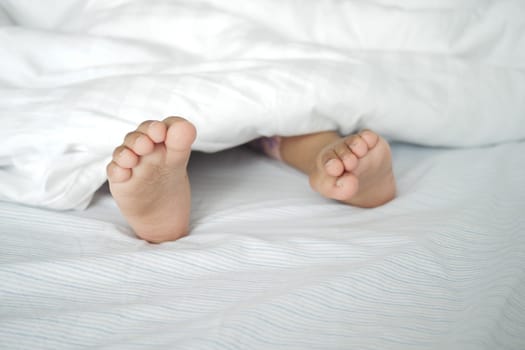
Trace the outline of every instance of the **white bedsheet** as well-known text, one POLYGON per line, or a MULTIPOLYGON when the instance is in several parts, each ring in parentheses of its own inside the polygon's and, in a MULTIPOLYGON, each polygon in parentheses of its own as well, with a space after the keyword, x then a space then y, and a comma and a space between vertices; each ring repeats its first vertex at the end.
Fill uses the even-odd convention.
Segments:
POLYGON ((521 350, 525 348, 525 187, 522 182, 525 171, 525 142, 462 150, 429 149, 397 144, 393 146, 395 170, 399 185, 399 197, 385 206, 371 210, 348 207, 324 199, 309 190, 305 176, 281 164, 245 150, 234 150, 212 155, 196 154, 190 163, 194 208, 191 234, 181 240, 153 246, 135 238, 106 191, 99 191, 87 211, 58 212, 0 202, 0 349, 8 349, 276 349, 396 349, 521 350))
POLYGON ((105 178, 105 165, 124 135, 146 119, 161 119, 171 114, 187 117, 198 127, 195 150, 216 151, 235 146, 261 135, 287 135, 334 129, 346 133, 367 126, 392 139, 434 146, 477 146, 525 139, 525 3, 521 0, 461 0, 438 1, 388 0, 375 1, 215 0, 192 1, 156 0, 56 0, 52 1, 0 0, 0 18, 0 199, 57 209, 85 208, 105 178))

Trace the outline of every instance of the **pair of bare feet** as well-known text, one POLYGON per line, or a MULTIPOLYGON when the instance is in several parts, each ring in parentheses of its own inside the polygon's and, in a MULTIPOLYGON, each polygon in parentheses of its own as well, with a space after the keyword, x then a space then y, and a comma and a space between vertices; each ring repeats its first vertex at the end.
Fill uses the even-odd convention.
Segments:
MULTIPOLYGON (((191 195, 187 169, 191 148, 196 136, 195 127, 183 118, 170 117, 162 121, 145 121, 134 131, 126 135, 123 144, 115 149, 112 160, 106 168, 111 192, 123 215, 139 237, 153 243, 175 240, 188 233, 191 204, 191 195)), ((327 198, 335 199, 348 204, 363 207, 374 207, 386 203, 395 196, 395 183, 392 171, 390 147, 386 141, 371 131, 365 131, 358 134, 343 137, 331 132, 284 138, 281 144, 281 152, 285 162, 307 173, 312 188, 327 198)))

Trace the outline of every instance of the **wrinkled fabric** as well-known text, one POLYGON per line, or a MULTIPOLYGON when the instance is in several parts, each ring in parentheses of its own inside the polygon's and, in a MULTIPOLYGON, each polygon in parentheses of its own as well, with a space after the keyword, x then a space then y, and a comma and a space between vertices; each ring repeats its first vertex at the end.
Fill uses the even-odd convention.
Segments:
POLYGON ((430 146, 463 147, 485 145, 525 139, 525 4, 522 0, 488 1, 291 1, 225 1, 119 0, 34 2, 27 0, 1 0, 0 15, 0 115, 4 124, 0 131, 0 199, 57 209, 86 208, 97 188, 105 181, 105 165, 125 134, 147 119, 162 119, 171 115, 183 116, 195 124, 199 133, 193 149, 209 152, 230 148, 261 136, 294 135, 334 129, 344 134, 363 128, 371 128, 388 138, 430 146))

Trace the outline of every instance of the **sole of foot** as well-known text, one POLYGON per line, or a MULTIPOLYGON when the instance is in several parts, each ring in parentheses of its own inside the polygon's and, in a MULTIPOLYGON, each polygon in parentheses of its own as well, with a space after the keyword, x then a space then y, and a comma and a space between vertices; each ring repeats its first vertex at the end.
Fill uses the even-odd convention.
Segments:
POLYGON ((312 188, 324 196, 333 199, 355 206, 367 208, 376 207, 386 203, 395 197, 396 189, 395 181, 392 169, 392 160, 390 147, 388 142, 372 131, 366 130, 359 133, 342 138, 328 145, 322 149, 317 158, 317 164, 314 171, 310 175, 310 183, 312 188))
POLYGON ((160 121, 149 120, 140 124, 136 130, 126 135, 122 144, 114 150, 112 160, 107 167, 107 174, 111 193, 122 213, 138 237, 153 243, 158 243, 175 240, 186 235, 188 231, 191 206, 191 190, 187 172, 187 166, 191 152, 191 147, 196 137, 195 127, 185 119, 178 117, 170 117, 160 121))

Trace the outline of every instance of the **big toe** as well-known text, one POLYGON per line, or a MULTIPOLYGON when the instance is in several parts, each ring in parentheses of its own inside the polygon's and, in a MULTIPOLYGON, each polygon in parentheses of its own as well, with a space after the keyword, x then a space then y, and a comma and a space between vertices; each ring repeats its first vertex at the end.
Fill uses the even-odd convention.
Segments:
POLYGON ((196 138, 196 130, 193 124, 183 118, 179 117, 169 117, 164 120, 164 122, 167 126, 167 133, 165 142, 167 149, 178 152, 182 151, 184 152, 189 151, 192 145, 196 138))

